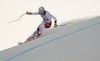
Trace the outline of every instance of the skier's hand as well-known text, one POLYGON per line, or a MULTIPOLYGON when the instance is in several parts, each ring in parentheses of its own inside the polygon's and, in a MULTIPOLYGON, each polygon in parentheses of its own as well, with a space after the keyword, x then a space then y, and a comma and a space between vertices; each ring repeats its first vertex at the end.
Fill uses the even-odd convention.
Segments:
POLYGON ((54 28, 58 27, 57 26, 56 22, 54 25, 54 28))
POLYGON ((29 15, 30 14, 28 11, 25 13, 29 15))

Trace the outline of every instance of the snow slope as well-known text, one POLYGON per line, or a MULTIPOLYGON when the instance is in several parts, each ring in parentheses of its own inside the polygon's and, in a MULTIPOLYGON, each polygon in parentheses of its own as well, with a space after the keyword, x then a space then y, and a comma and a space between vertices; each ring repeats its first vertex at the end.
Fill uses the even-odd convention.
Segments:
POLYGON ((0 52, 0 61, 100 61, 100 17, 98 16, 99 17, 92 18, 86 21, 81 22, 77 22, 77 25, 69 25, 61 27, 55 28, 56 29, 45 30, 43 34, 40 36, 44 36, 45 37, 40 37, 40 38, 24 44, 22 45, 16 46, 9 49, 7 49, 3 51, 0 52))

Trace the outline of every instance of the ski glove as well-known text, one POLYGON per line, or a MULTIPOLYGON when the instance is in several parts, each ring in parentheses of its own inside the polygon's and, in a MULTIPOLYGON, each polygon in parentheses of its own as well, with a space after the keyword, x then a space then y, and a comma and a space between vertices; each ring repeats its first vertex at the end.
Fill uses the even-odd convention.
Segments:
POLYGON ((30 15, 30 14, 27 10, 26 14, 30 15))
POLYGON ((57 26, 56 22, 55 24, 54 22, 54 28, 58 27, 57 26))

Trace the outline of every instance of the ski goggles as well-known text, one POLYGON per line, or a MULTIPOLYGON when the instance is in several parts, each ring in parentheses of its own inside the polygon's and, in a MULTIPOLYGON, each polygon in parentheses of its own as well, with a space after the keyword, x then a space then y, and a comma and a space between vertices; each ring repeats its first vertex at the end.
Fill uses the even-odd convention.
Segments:
POLYGON ((43 13, 45 11, 39 11, 39 13, 43 13))

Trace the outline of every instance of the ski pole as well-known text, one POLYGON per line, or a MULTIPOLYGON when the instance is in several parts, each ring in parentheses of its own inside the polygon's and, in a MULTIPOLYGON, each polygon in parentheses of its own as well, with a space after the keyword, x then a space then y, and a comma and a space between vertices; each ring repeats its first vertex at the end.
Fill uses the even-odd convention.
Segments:
POLYGON ((61 25, 57 25, 58 27, 63 26, 70 24, 76 25, 76 23, 68 23, 61 25))
POLYGON ((26 13, 23 14, 19 17, 21 18, 8 22, 10 23, 15 22, 21 19, 23 15, 24 16, 26 13))

